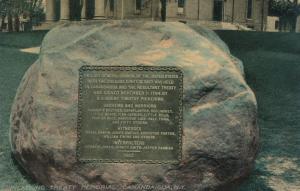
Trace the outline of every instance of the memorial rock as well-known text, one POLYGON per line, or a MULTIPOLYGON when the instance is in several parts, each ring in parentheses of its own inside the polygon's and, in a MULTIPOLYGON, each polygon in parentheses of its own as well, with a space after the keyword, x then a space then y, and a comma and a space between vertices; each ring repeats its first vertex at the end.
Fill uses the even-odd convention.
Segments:
MULTIPOLYGON (((180 23, 140 22, 135 21, 109 21, 105 22, 66 23, 51 30, 46 36, 42 44, 39 58, 26 72, 17 91, 11 114, 11 139, 12 151, 15 158, 28 174, 38 182, 51 188, 70 190, 83 190, 87 188, 100 189, 106 186, 106 190, 156 190, 173 187, 183 190, 224 190, 249 174, 253 166, 258 148, 258 132, 256 114, 257 106, 255 96, 245 81, 241 62, 231 55, 227 47, 213 32, 198 26, 190 26, 180 23), (162 155, 158 162, 128 161, 112 161, 84 162, 78 160, 77 151, 78 141, 79 93, 80 69, 84 66, 90 67, 97 66, 152 66, 175 67, 182 71, 183 76, 182 119, 182 134, 178 134, 182 147, 175 151, 182 156, 176 159, 178 163, 163 162, 164 158, 172 155, 162 155), (137 189, 133 186, 145 186, 137 189)), ((174 106, 181 101, 174 98, 174 106)), ((105 158, 105 153, 101 153, 100 158, 105 158)), ((106 104, 115 103, 114 101, 107 101, 106 104)), ((113 154, 109 153, 111 158, 113 154)))

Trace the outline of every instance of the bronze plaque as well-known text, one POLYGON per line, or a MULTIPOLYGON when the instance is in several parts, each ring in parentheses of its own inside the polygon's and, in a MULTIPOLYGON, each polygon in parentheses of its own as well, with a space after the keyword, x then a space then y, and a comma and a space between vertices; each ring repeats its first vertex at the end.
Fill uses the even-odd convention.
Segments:
POLYGON ((82 162, 102 162, 161 163, 177 163, 181 160, 182 118, 182 108, 183 74, 177 67, 133 66, 82 66, 79 72, 79 96, 77 156, 78 160, 82 162))

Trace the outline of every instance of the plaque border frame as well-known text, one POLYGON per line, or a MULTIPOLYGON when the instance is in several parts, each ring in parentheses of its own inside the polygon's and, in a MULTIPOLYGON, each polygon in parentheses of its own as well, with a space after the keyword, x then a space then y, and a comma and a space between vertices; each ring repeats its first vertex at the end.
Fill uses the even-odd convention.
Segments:
POLYGON ((184 76, 182 71, 179 67, 173 66, 147 66, 143 65, 129 66, 116 66, 94 65, 84 65, 79 68, 78 98, 78 105, 76 133, 77 134, 76 147, 76 161, 83 163, 90 163, 94 164, 103 163, 134 163, 139 164, 137 163, 148 164, 178 164, 182 159, 182 147, 183 125, 183 78, 184 76), (179 102, 177 115, 179 116, 178 121, 178 126, 179 150, 177 160, 167 160, 163 161, 157 160, 131 160, 99 159, 80 159, 80 141, 81 139, 80 132, 82 124, 81 125, 82 102, 82 80, 84 71, 151 71, 153 72, 157 71, 172 72, 176 71, 179 75, 179 102))

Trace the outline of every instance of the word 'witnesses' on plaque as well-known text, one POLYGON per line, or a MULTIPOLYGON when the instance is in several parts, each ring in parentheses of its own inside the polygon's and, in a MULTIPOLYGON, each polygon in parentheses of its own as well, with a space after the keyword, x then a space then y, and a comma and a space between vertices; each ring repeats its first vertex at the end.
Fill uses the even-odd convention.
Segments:
POLYGON ((181 160, 182 118, 182 101, 183 75, 180 69, 175 67, 151 66, 82 66, 79 71, 79 94, 77 155, 78 160, 84 162, 120 162, 143 163, 177 163, 181 160))

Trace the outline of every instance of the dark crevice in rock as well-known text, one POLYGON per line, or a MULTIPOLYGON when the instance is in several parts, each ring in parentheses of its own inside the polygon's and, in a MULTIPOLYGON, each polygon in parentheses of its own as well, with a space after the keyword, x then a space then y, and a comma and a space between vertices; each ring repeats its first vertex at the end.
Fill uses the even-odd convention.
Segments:
POLYGON ((105 182, 101 175, 97 175, 95 176, 89 180, 89 178, 85 177, 85 180, 89 182, 90 184, 97 183, 98 182, 99 184, 99 182, 103 184, 107 184, 106 180, 105 182))
POLYGON ((20 154, 15 153, 11 153, 11 157, 14 165, 18 168, 19 171, 22 175, 25 180, 29 182, 27 183, 34 184, 38 184, 38 182, 33 173, 28 171, 28 169, 23 167, 24 166, 21 166, 22 163, 21 162, 22 160, 20 154))
POLYGON ((170 32, 166 32, 165 35, 164 33, 161 39, 161 41, 166 40, 172 39, 171 38, 172 36, 170 32))
POLYGON ((203 88, 199 89, 195 89, 189 90, 189 91, 185 93, 185 95, 183 99, 183 103, 190 106, 196 104, 194 103, 198 103, 203 97, 207 96, 207 95, 215 90, 217 86, 217 84, 215 84, 211 86, 206 86, 203 88))

